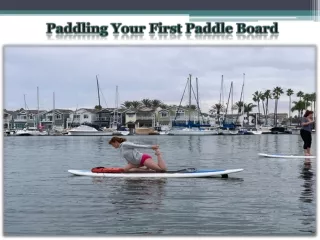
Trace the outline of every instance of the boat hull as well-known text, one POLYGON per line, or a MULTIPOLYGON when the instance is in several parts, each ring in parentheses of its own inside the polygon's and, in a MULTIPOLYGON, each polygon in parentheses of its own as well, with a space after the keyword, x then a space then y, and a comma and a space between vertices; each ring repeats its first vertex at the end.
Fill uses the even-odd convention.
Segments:
POLYGON ((95 131, 90 132, 82 131, 70 131, 69 130, 68 135, 73 136, 112 136, 113 134, 113 132, 107 132, 101 131, 93 132, 95 131))

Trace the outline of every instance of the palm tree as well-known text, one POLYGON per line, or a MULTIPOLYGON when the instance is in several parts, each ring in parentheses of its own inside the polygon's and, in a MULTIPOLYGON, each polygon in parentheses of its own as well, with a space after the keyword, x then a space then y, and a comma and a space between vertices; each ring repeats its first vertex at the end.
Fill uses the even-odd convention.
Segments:
POLYGON ((258 107, 259 119, 259 123, 260 121, 260 104, 261 96, 262 94, 258 91, 256 91, 253 95, 253 101, 258 103, 258 107))
POLYGON ((223 110, 223 105, 219 103, 216 104, 213 105, 213 107, 212 105, 209 111, 211 114, 216 113, 219 115, 222 110, 223 110))
POLYGON ((152 101, 149 99, 142 99, 141 102, 145 107, 152 107, 152 101))
POLYGON ((162 109, 166 109, 169 108, 169 105, 162 103, 158 106, 161 107, 162 109))
POLYGON ((102 110, 102 106, 101 105, 97 105, 93 108, 96 110, 102 110))
POLYGON ((274 121, 276 127, 277 125, 277 114, 278 102, 281 95, 282 94, 284 93, 282 88, 280 87, 275 87, 273 90, 273 97, 275 100, 275 104, 274 117, 274 121))
POLYGON ((247 103, 249 104, 244 103, 243 107, 244 105, 244 113, 247 113, 247 118, 249 122, 249 115, 251 111, 252 113, 253 108, 257 107, 258 106, 251 103, 247 103))
POLYGON ((291 95, 295 94, 294 93, 294 91, 293 90, 289 88, 286 92, 288 97, 289 97, 289 113, 290 127, 292 123, 291 116, 291 95))
POLYGON ((184 107, 189 108, 192 110, 196 110, 197 108, 197 106, 192 104, 190 105, 191 106, 187 105, 184 107))
POLYGON ((304 94, 303 99, 304 100, 306 104, 305 109, 307 109, 307 105, 310 106, 308 103, 311 102, 312 97, 311 94, 304 94))
POLYGON ((266 116, 265 106, 265 102, 264 102, 266 98, 265 97, 264 93, 260 92, 260 99, 262 103, 263 111, 264 116, 266 116))
POLYGON ((299 101, 301 101, 301 99, 304 95, 305 94, 301 91, 297 92, 297 97, 299 97, 299 101))
POLYGON ((238 114, 240 114, 242 110, 243 106, 243 102, 241 101, 239 101, 235 103, 233 107, 234 110, 238 109, 236 110, 238 110, 238 114))
POLYGON ((126 109, 130 109, 128 108, 132 107, 132 102, 130 101, 125 101, 122 105, 121 103, 121 107, 125 108, 126 109))
POLYGON ((212 114, 216 113, 218 117, 218 122, 220 126, 220 115, 221 111, 225 110, 224 109, 224 106, 222 104, 218 103, 216 104, 215 104, 212 106, 211 107, 209 111, 210 114, 212 114))
MULTIPOLYGON (((316 107, 316 93, 312 93, 311 95, 310 93, 310 100, 313 104, 313 111, 315 111, 316 107)), ((313 115, 316 116, 316 114, 313 115)))
POLYGON ((142 102, 136 101, 132 101, 132 103, 131 103, 133 108, 136 109, 140 108, 142 104, 140 103, 142 102))
POLYGON ((294 106, 291 109, 292 112, 297 111, 298 111, 298 115, 300 120, 299 123, 300 126, 301 124, 301 119, 304 108, 305 110, 306 105, 310 105, 310 103, 307 104, 306 102, 302 101, 293 101, 294 106))
POLYGON ((269 99, 273 99, 272 98, 271 90, 267 90, 263 93, 265 100, 266 98, 266 107, 265 105, 266 109, 266 112, 265 117, 266 123, 267 125, 268 112, 269 114, 268 109, 269 99))
POLYGON ((153 99, 155 100, 151 100, 151 102, 152 108, 157 109, 159 107, 161 107, 159 106, 163 103, 162 102, 161 100, 153 99))

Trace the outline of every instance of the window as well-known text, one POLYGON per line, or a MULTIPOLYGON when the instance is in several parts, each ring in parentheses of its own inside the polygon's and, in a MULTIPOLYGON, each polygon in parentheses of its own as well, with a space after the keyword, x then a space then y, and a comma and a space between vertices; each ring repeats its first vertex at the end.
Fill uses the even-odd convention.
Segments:
POLYGON ((84 116, 84 119, 88 119, 89 117, 86 113, 84 116))
POLYGON ((80 119, 80 115, 74 115, 74 119, 80 119))
POLYGON ((56 119, 61 119, 61 115, 59 114, 57 114, 56 117, 56 119))
POLYGON ((182 118, 185 114, 184 110, 178 110, 180 111, 176 111, 176 115, 177 117, 182 116, 182 118))
POLYGON ((29 117, 29 120, 32 120, 33 118, 33 116, 31 114, 29 117))
POLYGON ((134 117, 134 113, 128 113, 127 116, 131 118, 132 117, 134 117))
POLYGON ((161 112, 161 117, 167 117, 168 115, 168 113, 166 112, 161 112))

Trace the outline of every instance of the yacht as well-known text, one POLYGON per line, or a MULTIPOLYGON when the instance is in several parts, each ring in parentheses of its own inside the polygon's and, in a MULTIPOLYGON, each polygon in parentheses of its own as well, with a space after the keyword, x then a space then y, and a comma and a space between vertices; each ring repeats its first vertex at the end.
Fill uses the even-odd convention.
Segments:
POLYGON ((99 128, 97 129, 91 126, 85 125, 80 125, 80 126, 73 128, 72 129, 68 131, 68 135, 75 136, 112 136, 114 131, 106 131, 102 130, 99 128))
POLYGON ((175 135, 186 136, 195 135, 199 136, 206 135, 216 135, 219 133, 215 130, 199 128, 184 128, 182 129, 170 129, 172 130, 168 131, 168 135, 175 135))
POLYGON ((15 134, 17 136, 42 136, 47 135, 49 134, 45 131, 40 131, 35 127, 27 127, 29 128, 25 128, 21 130, 17 130, 15 134))

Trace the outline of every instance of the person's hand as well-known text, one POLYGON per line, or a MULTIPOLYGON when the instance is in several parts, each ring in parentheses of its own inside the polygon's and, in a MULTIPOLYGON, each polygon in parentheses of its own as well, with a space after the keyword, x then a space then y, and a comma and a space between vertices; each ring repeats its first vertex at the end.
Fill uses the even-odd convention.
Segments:
POLYGON ((159 147, 159 145, 153 145, 152 148, 153 150, 157 150, 159 147))

